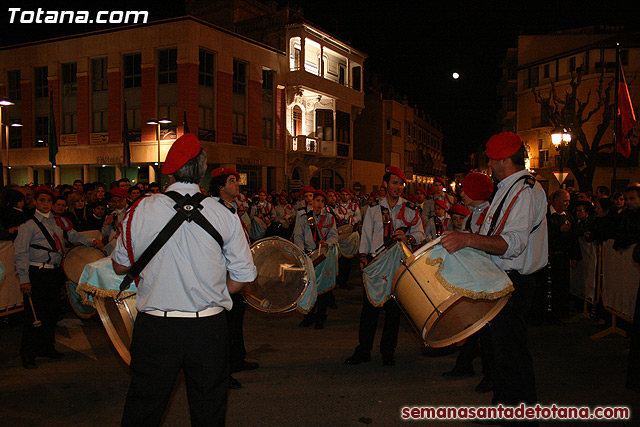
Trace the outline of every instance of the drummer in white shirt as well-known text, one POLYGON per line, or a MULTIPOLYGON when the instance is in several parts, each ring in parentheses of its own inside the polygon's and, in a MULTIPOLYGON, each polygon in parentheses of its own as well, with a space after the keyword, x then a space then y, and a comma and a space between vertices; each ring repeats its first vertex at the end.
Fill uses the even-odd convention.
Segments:
POLYGON ((519 135, 509 132, 495 135, 488 140, 486 152, 494 177, 499 181, 497 191, 486 215, 479 234, 462 233, 453 231, 446 232, 442 240, 443 245, 451 254, 467 246, 487 252, 498 266, 507 272, 515 289, 506 305, 484 330, 492 351, 494 392, 492 403, 513 406, 523 403, 534 404, 537 400, 533 363, 527 347, 527 317, 532 305, 535 289, 535 280, 533 274, 545 266, 548 259, 548 248, 546 214, 546 196, 541 186, 525 168, 526 150, 519 135))
MULTIPOLYGON (((406 178, 404 172, 397 167, 389 166, 383 178, 383 187, 386 196, 378 203, 369 207, 364 218, 360 248, 360 262, 362 269, 370 262, 369 258, 377 255, 385 250, 385 245, 394 240, 400 240, 410 246, 420 243, 425 239, 422 223, 414 204, 400 197, 406 184, 406 178)), ((363 306, 360 320, 359 333, 359 344, 356 348, 353 355, 346 359, 345 364, 354 365, 371 361, 371 354, 380 310, 384 309, 386 313, 380 348, 384 366, 395 366, 395 350, 397 342, 400 318, 400 310, 395 301, 391 300, 388 296, 382 307, 374 307, 367 297, 367 289, 363 289, 363 306)), ((389 272, 392 279, 395 272, 389 272)))

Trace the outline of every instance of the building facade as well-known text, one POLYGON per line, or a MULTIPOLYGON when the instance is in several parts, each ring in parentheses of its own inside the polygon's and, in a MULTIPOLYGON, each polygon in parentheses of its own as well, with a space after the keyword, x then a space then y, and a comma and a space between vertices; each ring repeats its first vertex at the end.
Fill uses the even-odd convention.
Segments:
MULTIPOLYGON (((208 155, 209 169, 221 166, 232 167, 240 171, 243 188, 255 190, 261 187, 280 190, 316 183, 350 186, 354 118, 365 105, 361 82, 365 55, 307 23, 291 24, 287 15, 278 25, 279 43, 286 39, 286 46, 272 46, 229 29, 241 28, 240 24, 221 26, 190 16, 37 42, 0 49, 0 95, 12 100, 15 105, 2 107, 4 124, 20 122, 22 127, 9 126, 2 156, 5 183, 68 183, 75 180, 110 182, 124 176, 134 181, 160 181, 159 168, 173 141, 185 132, 185 120, 190 132, 196 133, 208 155), (49 161, 47 144, 50 112, 54 118, 59 149, 54 170, 49 161), (123 168, 123 138, 126 129, 131 153, 131 167, 123 168)), ((241 17, 250 20, 275 9, 255 2, 223 2, 235 7, 245 3, 256 6, 250 14, 223 14, 220 8, 213 16, 223 16, 222 23, 241 17)))
MULTIPOLYGON (((499 91, 503 96, 503 109, 500 121, 504 130, 513 130, 513 120, 515 116, 515 131, 524 139, 529 155, 529 166, 547 191, 553 191, 561 186, 554 173, 561 171, 569 174, 564 183, 566 187, 580 187, 579 183, 569 168, 572 163, 582 168, 587 166, 583 154, 584 149, 579 141, 577 150, 567 146, 556 148, 551 141, 551 133, 558 124, 571 130, 574 138, 578 137, 578 128, 584 133, 584 140, 591 144, 597 137, 601 148, 595 153, 596 167, 592 183, 593 189, 599 185, 612 186, 613 168, 613 152, 612 148, 614 127, 613 114, 608 122, 603 115, 606 105, 613 106, 615 89, 610 89, 609 103, 598 108, 600 100, 598 93, 602 78, 602 94, 606 94, 607 85, 613 86, 615 74, 615 58, 616 42, 621 42, 621 58, 632 100, 636 108, 640 103, 640 84, 633 77, 640 69, 640 45, 636 36, 619 33, 610 29, 585 28, 546 35, 525 35, 518 38, 516 75, 513 80, 513 50, 509 51, 504 67, 505 79, 500 83, 499 91), (565 123, 554 124, 545 110, 536 100, 536 94, 548 95, 554 87, 562 108, 562 101, 571 89, 571 80, 580 73, 582 79, 578 88, 578 100, 584 104, 582 113, 565 111, 565 123), (579 116, 582 120, 578 126, 574 122, 579 116), (513 104, 515 92, 515 109, 513 104)), ((637 151, 627 160, 617 155, 617 187, 624 187, 628 182, 637 180, 637 151)), ((635 145, 638 139, 632 138, 635 145)))

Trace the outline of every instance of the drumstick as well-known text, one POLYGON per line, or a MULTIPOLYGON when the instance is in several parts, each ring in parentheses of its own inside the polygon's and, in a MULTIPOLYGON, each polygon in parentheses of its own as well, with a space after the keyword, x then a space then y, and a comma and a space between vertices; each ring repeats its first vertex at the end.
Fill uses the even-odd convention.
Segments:
POLYGON ((32 300, 32 298, 30 294, 28 296, 32 311, 34 318, 33 326, 35 327, 39 327, 43 324, 37 318, 32 300))

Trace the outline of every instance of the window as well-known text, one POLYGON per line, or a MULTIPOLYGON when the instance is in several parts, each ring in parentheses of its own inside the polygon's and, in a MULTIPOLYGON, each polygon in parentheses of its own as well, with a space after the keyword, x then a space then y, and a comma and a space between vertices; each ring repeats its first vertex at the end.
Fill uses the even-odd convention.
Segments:
POLYGON ((63 116, 62 130, 62 134, 73 134, 77 133, 77 121, 75 113, 64 113, 63 116))
POLYGON ((234 60, 233 65, 233 94, 239 94, 244 95, 246 92, 246 64, 240 61, 234 60))
MULTIPOLYGON (((108 130, 108 112, 105 110, 101 111, 93 111, 92 132, 96 133, 105 132, 109 131, 108 130)), ((129 120, 127 125, 131 126, 129 120)))
POLYGON ((395 136, 400 136, 400 124, 397 120, 389 119, 387 120, 386 121, 386 133, 395 136))
POLYGON ((99 91, 106 91, 108 88, 107 61, 107 58, 92 59, 92 90, 96 92, 99 91))
POLYGON ((141 108, 127 108, 126 113, 127 119, 127 123, 129 138, 129 142, 134 142, 141 141, 141 108))
POLYGON ((77 92, 77 62, 67 63, 62 64, 62 75, 63 91, 63 95, 69 95, 73 94, 77 92))
POLYGON ((628 66, 629 64, 629 50, 625 49, 619 52, 621 64, 624 66, 628 66))
POLYGON ((293 136, 303 135, 302 130, 302 111, 300 107, 298 106, 294 106, 292 112, 292 126, 293 136))
POLYGON ((134 54, 124 55, 124 87, 127 88, 137 87, 141 87, 141 53, 136 53, 134 54))
POLYGON ((234 59, 233 64, 233 120, 232 124, 233 128, 233 144, 247 145, 246 130, 246 68, 247 64, 243 62, 234 59))
POLYGON ((266 148, 274 148, 274 134, 273 130, 274 114, 274 77, 275 73, 273 70, 263 69, 262 72, 262 134, 263 146, 266 148))
POLYGON ((539 85, 539 66, 538 68, 537 66, 530 69, 530 77, 531 87, 535 87, 539 85))
POLYGON ((199 108, 199 139, 206 141, 215 141, 214 116, 214 109, 206 106, 200 105, 199 108))
POLYGON ((572 72, 576 70, 576 57, 573 57, 569 58, 569 71, 572 72))
POLYGON ((173 104, 174 105, 162 105, 158 107, 158 119, 169 119, 172 123, 160 124, 160 140, 175 138, 177 137, 177 126, 178 122, 177 117, 177 105, 173 104))
POLYGON ((47 79, 48 75, 48 71, 47 67, 36 67, 34 70, 34 78, 35 98, 41 98, 48 97, 48 83, 47 79))
POLYGON ((338 66, 339 70, 339 74, 338 81, 340 84, 345 85, 346 83, 346 69, 344 65, 343 64, 339 64, 338 66))
POLYGON ((47 146, 48 140, 48 116, 36 116, 35 119, 35 147, 43 147, 47 146))
POLYGON ((350 114, 340 111, 336 111, 336 124, 337 148, 337 152, 338 156, 348 157, 350 150, 350 114))
POLYGON ((550 64, 545 64, 543 70, 543 78, 547 79, 548 78, 550 77, 550 64))
POLYGON ((158 84, 166 84, 177 83, 177 51, 176 47, 171 49, 158 50, 158 84))
POLYGON ((21 74, 20 70, 13 70, 8 72, 8 96, 11 101, 16 102, 21 100, 21 83, 20 85, 21 74))
POLYGON ((22 127, 18 127, 10 126, 9 129, 9 142, 10 148, 21 148, 22 146, 22 127))
POLYGON ((199 84, 202 85, 212 87, 214 86, 214 54, 210 52, 200 49, 199 54, 199 84))
POLYGON ((334 122, 333 115, 333 111, 329 109, 316 109, 316 138, 326 141, 334 141, 333 132, 333 126, 334 122))
POLYGON ((361 80, 362 68, 359 66, 355 67, 353 67, 352 72, 352 88, 358 91, 361 91, 361 80))

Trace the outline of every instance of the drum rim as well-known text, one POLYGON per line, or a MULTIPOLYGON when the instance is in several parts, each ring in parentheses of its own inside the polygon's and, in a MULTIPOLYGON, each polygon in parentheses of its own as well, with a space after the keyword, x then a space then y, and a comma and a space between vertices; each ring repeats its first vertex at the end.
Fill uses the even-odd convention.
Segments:
MULTIPOLYGON (((410 251, 410 247, 402 241, 400 240, 396 240, 393 244, 386 248, 381 252, 376 255, 368 264, 365 268, 365 269, 372 265, 377 259, 392 249, 399 243, 403 245, 410 251)), ((411 257, 407 258, 408 259, 413 258, 413 254, 411 257)), ((398 269, 399 273, 400 269, 398 269)), ((396 275, 398 274, 397 272, 396 275)), ((393 286, 392 289, 393 291, 393 286)))
POLYGON ((250 245, 250 250, 259 243, 269 240, 278 240, 284 242, 298 250, 305 260, 305 267, 307 275, 307 280, 305 283, 303 290, 294 302, 284 309, 274 310, 265 309, 264 307, 255 305, 248 301, 246 297, 247 292, 243 289, 242 295, 245 302, 253 308, 261 312, 269 314, 274 314, 287 313, 295 310, 299 302, 305 294, 311 283, 311 274, 309 262, 310 258, 297 246, 292 242, 278 236, 272 236, 257 240, 250 245))

